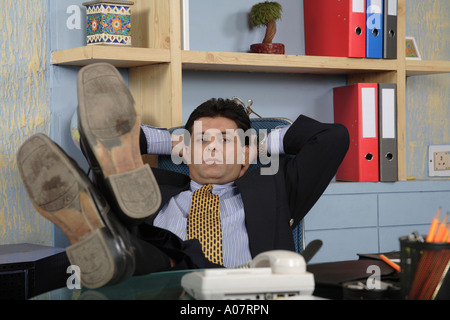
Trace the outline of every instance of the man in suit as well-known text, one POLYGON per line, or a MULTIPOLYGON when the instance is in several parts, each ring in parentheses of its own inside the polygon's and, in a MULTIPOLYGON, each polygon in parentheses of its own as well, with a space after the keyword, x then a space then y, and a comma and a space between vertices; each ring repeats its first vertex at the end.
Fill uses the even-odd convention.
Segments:
MULTIPOLYGON (((294 250, 292 230, 304 217, 321 195, 335 174, 348 149, 349 140, 347 130, 342 125, 321 123, 301 115, 291 126, 277 129, 266 137, 260 137, 255 143, 254 137, 229 133, 244 132, 250 130, 250 121, 243 107, 230 100, 212 99, 200 105, 191 115, 185 126, 186 134, 182 137, 172 136, 165 130, 140 125, 131 95, 121 76, 114 67, 106 64, 95 64, 81 69, 78 80, 78 114, 81 145, 94 173, 96 188, 66 155, 49 140, 42 136, 33 137, 23 145, 18 154, 18 164, 25 185, 38 211, 63 230, 72 243, 66 250, 72 264, 80 265, 81 279, 85 286, 93 288, 120 282, 133 275, 173 269, 216 267, 234 267, 244 264, 261 252, 277 249, 294 250), (210 200, 194 200, 213 203, 207 214, 217 211, 215 222, 201 227, 220 231, 219 244, 208 250, 210 236, 199 236, 191 219, 195 214, 193 197, 203 192, 210 200), (185 159, 189 167, 189 176, 163 170, 151 169, 142 162, 141 153, 174 153, 185 159), (251 146, 257 144, 262 152, 268 152, 277 163, 273 170, 261 168, 248 172, 252 153, 251 146)), ((204 220, 207 213, 202 212, 199 220, 204 220)))

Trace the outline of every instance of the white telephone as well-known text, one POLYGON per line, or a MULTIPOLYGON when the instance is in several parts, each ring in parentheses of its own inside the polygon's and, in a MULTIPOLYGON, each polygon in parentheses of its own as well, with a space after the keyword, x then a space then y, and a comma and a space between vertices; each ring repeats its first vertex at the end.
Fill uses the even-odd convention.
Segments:
POLYGON ((291 251, 279 250, 275 250, 262 253, 255 257, 249 264, 249 268, 226 269, 218 268, 194 272, 184 275, 181 281, 182 286, 193 298, 201 300, 245 299, 260 300, 282 298, 301 298, 306 299, 312 296, 315 287, 313 274, 306 271, 306 264, 304 259, 301 255, 291 251))

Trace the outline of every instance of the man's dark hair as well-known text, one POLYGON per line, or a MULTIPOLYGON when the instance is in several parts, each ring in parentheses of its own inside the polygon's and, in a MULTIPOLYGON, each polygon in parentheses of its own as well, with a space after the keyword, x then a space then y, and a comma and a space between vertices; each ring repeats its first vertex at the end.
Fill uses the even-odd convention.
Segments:
POLYGON ((251 128, 250 120, 243 106, 229 99, 213 98, 203 103, 194 110, 191 114, 188 120, 185 125, 185 129, 191 134, 193 129, 194 122, 200 118, 205 117, 215 118, 216 117, 224 117, 234 121, 239 129, 241 129, 245 132, 251 128))

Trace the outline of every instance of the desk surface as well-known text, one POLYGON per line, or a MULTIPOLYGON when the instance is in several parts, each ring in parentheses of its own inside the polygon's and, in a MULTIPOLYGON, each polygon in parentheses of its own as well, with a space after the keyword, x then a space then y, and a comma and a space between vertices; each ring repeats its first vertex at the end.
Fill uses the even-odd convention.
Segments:
POLYGON ((156 273, 143 276, 136 276, 114 286, 108 286, 97 289, 92 289, 84 288, 71 290, 66 287, 62 288, 34 297, 33 299, 40 300, 166 300, 189 299, 189 297, 185 297, 183 288, 181 286, 181 280, 182 276, 192 271, 188 270, 176 271, 156 273))
POLYGON ((19 263, 37 261, 41 259, 49 257, 60 253, 65 251, 64 249, 45 246, 33 244, 28 244, 18 244, 0 245, 0 265, 5 264, 19 263))
MULTIPOLYGON (((93 290, 85 288, 71 290, 66 287, 43 294, 33 298, 41 300, 139 300, 168 300, 191 299, 191 297, 186 294, 181 286, 181 279, 186 273, 199 270, 185 270, 181 271, 171 271, 133 277, 126 281, 113 286, 109 286, 93 290)), ((367 270, 367 265, 379 265, 382 276, 390 275, 395 271, 383 262, 371 260, 357 260, 341 262, 308 265, 308 271, 312 272, 315 276, 316 290, 314 294, 320 297, 335 299, 342 299, 342 282, 354 280, 368 277, 367 270), (326 292, 321 292, 322 288, 326 292)))

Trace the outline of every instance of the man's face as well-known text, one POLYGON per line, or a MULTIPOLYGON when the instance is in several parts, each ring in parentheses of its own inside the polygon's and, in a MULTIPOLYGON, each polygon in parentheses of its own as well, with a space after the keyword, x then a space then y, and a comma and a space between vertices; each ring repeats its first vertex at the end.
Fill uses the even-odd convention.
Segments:
POLYGON ((223 117, 218 117, 212 118, 208 117, 198 118, 193 127, 190 144, 188 148, 187 156, 191 179, 201 184, 223 184, 234 181, 245 173, 249 167, 248 160, 248 147, 243 146, 239 138, 235 133, 238 128, 236 124, 233 120, 223 117))

